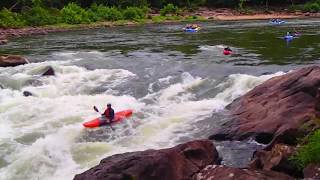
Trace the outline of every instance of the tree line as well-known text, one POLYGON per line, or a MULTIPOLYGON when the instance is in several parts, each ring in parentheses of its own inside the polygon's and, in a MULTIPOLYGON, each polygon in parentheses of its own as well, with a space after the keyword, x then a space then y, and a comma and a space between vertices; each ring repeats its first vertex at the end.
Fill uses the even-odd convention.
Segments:
POLYGON ((182 12, 196 9, 198 7, 232 7, 237 8, 241 11, 245 12, 247 7, 253 6, 264 7, 268 8, 269 6, 278 5, 290 6, 291 10, 300 10, 308 12, 320 12, 320 0, 234 0, 14 0, 2 0, 0 3, 0 28, 16 28, 26 26, 37 26, 63 24, 87 24, 95 22, 108 21, 121 21, 125 20, 141 22, 147 19, 151 19, 155 22, 160 22, 164 20, 178 20, 182 18, 193 20, 198 18, 195 16, 185 17, 181 16, 182 12), (149 16, 150 9, 157 10, 160 12, 160 16, 149 16))
POLYGON ((163 8, 166 4, 171 4, 175 5, 179 7, 190 7, 188 8, 200 6, 213 7, 236 7, 242 2, 249 5, 256 5, 261 6, 266 5, 289 5, 305 3, 315 1, 313 0, 2 0, 0 3, 0 9, 5 8, 16 11, 19 11, 31 6, 36 3, 40 3, 44 6, 50 8, 55 8, 60 9, 72 2, 77 4, 84 8, 89 8, 93 4, 100 4, 111 7, 125 8, 128 7, 144 7, 146 6, 152 8, 159 9, 163 8))

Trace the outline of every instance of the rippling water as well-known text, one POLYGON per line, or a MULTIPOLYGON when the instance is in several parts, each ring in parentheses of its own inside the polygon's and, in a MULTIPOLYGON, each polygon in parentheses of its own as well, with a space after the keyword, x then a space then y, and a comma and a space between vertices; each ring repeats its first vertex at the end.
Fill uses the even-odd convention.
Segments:
MULTIPOLYGON (((135 27, 120 27, 59 33, 54 33, 44 36, 25 37, 13 40, 7 45, 1 46, 0 53, 20 54, 26 57, 33 63, 12 68, 0 68, 0 83, 4 88, 0 90, 0 179, 16 180, 25 179, 72 179, 75 174, 97 164, 102 157, 123 152, 168 147, 197 138, 206 138, 214 129, 227 120, 225 106, 259 84, 274 76, 280 75, 290 70, 319 62, 320 53, 319 18, 309 20, 291 20, 284 26, 271 26, 266 21, 201 23, 203 29, 198 33, 185 33, 181 31, 183 24, 158 25, 150 25, 135 27), (134 109, 134 115, 123 123, 115 126, 115 132, 106 127, 88 130, 81 127, 84 122, 100 115, 91 109, 95 104, 101 111, 110 102, 116 110, 134 109), (281 38, 287 31, 300 30, 302 36, 289 42, 281 38), (52 77, 42 77, 38 75, 48 66, 52 66, 57 74, 52 77), (229 46, 236 52, 231 56, 223 56, 222 51, 225 46, 229 46), (23 97, 22 91, 31 91, 34 97, 23 97)), ((221 143, 217 144, 226 164, 234 166, 243 166, 250 157, 250 152, 261 145, 250 142, 221 143)))

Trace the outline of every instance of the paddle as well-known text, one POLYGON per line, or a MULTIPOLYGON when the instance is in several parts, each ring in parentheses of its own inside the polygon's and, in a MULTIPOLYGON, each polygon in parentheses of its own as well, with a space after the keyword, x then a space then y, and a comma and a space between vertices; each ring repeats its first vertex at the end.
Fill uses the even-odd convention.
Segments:
MULTIPOLYGON (((100 113, 97 107, 95 105, 93 108, 96 112, 100 113)), ((107 126, 108 124, 113 131, 114 131, 113 126, 112 128, 111 123, 107 123, 107 126)))

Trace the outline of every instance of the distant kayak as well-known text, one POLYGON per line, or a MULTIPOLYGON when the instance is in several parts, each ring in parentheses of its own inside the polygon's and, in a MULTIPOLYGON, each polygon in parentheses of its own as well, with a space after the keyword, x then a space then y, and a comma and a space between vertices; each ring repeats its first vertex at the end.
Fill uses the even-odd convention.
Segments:
MULTIPOLYGON (((131 116, 133 112, 133 110, 129 109, 127 110, 126 110, 115 113, 115 117, 113 122, 111 123, 113 124, 119 122, 120 122, 125 119, 131 116)), ((101 117, 97 117, 99 118, 96 118, 90 121, 83 123, 83 126, 87 128, 92 128, 99 127, 104 125, 106 125, 102 123, 101 117)))
POLYGON ((294 39, 294 36, 290 35, 287 35, 283 37, 285 40, 290 40, 294 39))
POLYGON ((232 53, 232 51, 224 50, 223 53, 225 55, 231 55, 232 53))
POLYGON ((270 21, 270 24, 274 25, 278 25, 286 23, 286 22, 282 20, 277 20, 279 21, 270 21))
POLYGON ((198 32, 200 29, 200 27, 195 28, 194 29, 192 28, 184 28, 183 30, 186 32, 198 32))

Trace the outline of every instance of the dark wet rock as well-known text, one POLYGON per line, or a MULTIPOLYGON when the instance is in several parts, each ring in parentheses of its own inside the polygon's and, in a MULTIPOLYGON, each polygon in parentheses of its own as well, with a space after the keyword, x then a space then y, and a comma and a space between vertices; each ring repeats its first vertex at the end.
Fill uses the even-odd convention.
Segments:
POLYGON ((292 146, 290 146, 283 144, 277 144, 269 151, 263 150, 259 150, 254 153, 254 157, 249 166, 250 168, 255 169, 260 169, 269 171, 271 170, 284 173, 289 174, 294 177, 299 178, 303 178, 303 174, 301 170, 291 161, 288 159, 296 152, 296 148, 292 146))
POLYGON ((291 180, 295 179, 289 176, 288 175, 277 172, 272 171, 258 170, 236 168, 234 168, 221 165, 209 165, 194 176, 193 180, 291 180))
POLYGON ((7 38, 4 34, 3 36, 0 32, 0 45, 5 44, 8 42, 7 38))
POLYGON ((54 69, 50 66, 48 66, 45 70, 43 74, 41 75, 44 76, 54 76, 55 74, 55 73, 54 69))
POLYGON ((6 39, 0 39, 0 45, 2 45, 8 43, 8 40, 6 39))
POLYGON ((207 165, 217 163, 219 162, 218 152, 216 150, 212 142, 208 140, 198 140, 179 145, 173 148, 157 150, 150 150, 120 154, 114 155, 104 159, 100 163, 100 164, 92 168, 81 174, 75 176, 74 180, 100 180, 104 179, 113 180, 136 179, 141 180, 182 180, 192 179, 193 175, 198 172, 207 165))
POLYGON ((258 86, 240 98, 231 103, 228 107, 231 114, 232 120, 222 125, 222 128, 217 131, 209 138, 219 140, 243 140, 249 138, 253 138, 258 142, 266 144, 270 143, 269 149, 276 143, 282 143, 294 145, 297 143, 297 137, 303 136, 318 127, 317 117, 319 117, 320 103, 320 67, 316 66, 312 66, 297 70, 281 76, 275 77, 258 86))
POLYGON ((2 67, 15 66, 24 64, 28 63, 27 59, 21 56, 15 55, 9 55, 1 56, 0 54, 0 67, 2 67))
POLYGON ((308 165, 303 171, 305 180, 306 179, 320 179, 320 165, 318 164, 312 164, 308 165))
POLYGON ((29 96, 33 96, 33 94, 31 92, 27 91, 23 91, 23 95, 27 97, 29 96))
POLYGON ((271 72, 265 72, 260 75, 269 75, 274 73, 271 72))

